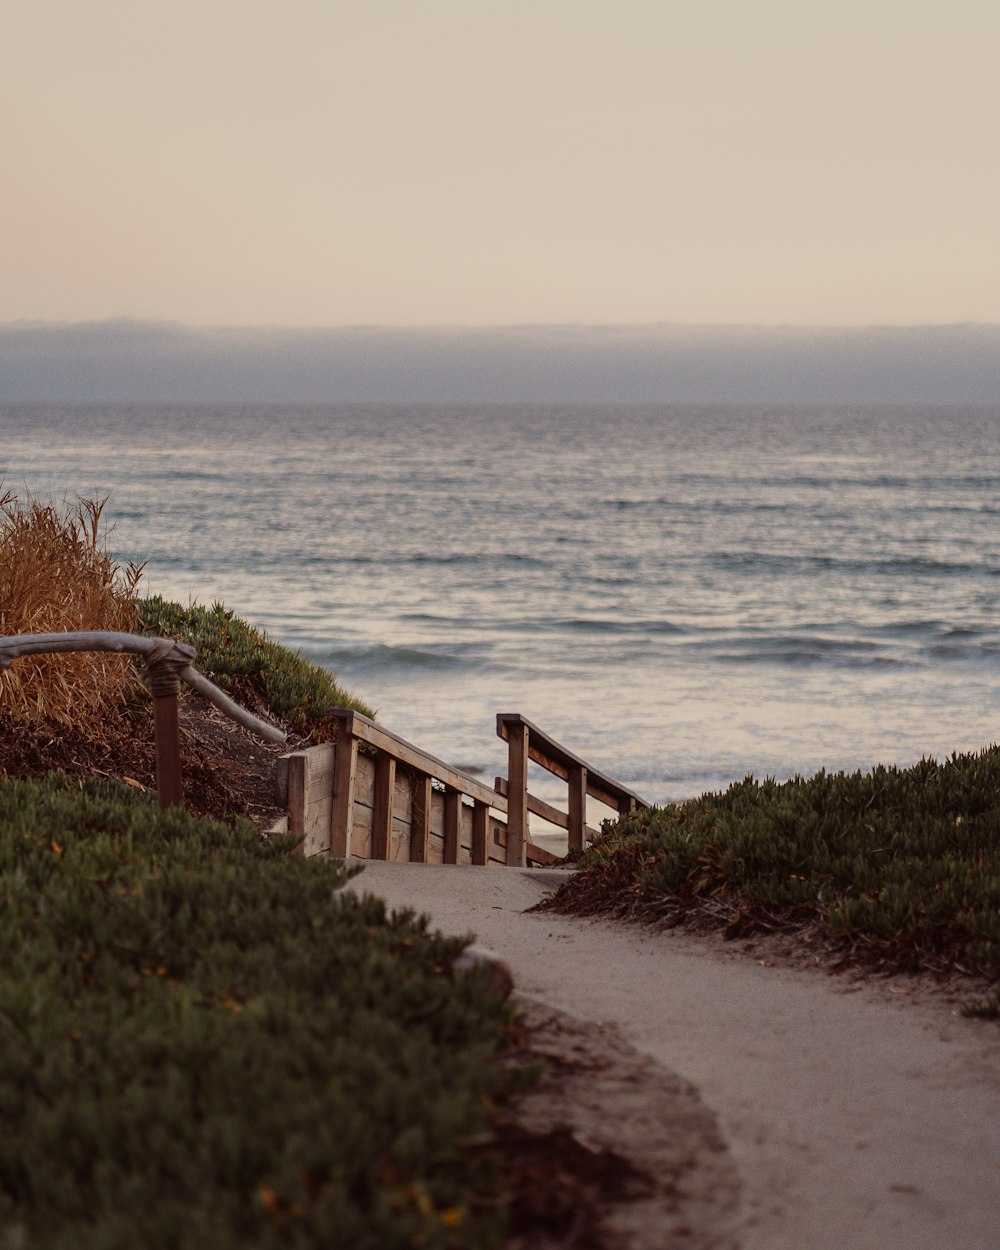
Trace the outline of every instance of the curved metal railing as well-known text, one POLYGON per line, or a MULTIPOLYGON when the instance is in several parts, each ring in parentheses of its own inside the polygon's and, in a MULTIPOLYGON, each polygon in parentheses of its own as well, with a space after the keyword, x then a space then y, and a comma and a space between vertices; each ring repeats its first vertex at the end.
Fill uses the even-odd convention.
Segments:
POLYGON ((8 669, 13 660, 30 654, 89 651, 129 652, 145 658, 150 687, 154 697, 158 795, 161 808, 183 804, 181 779, 177 701, 179 682, 183 681, 240 725, 268 741, 285 743, 287 736, 283 731, 265 722, 238 705, 191 665, 198 652, 191 644, 115 631, 80 631, 59 633, 0 636, 0 669, 8 669))

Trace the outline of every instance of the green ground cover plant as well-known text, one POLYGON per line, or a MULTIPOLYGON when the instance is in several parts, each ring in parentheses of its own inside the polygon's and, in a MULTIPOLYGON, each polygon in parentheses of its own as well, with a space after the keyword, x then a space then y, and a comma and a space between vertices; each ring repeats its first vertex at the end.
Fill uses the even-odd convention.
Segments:
POLYGON ((1000 974, 1000 746, 977 753, 952 756, 942 764, 927 758, 910 768, 878 767, 867 773, 825 773, 781 783, 749 777, 725 791, 680 804, 646 809, 612 827, 581 861, 582 872, 561 890, 553 906, 570 911, 644 916, 670 923, 696 923, 739 936, 762 930, 804 930, 848 962, 879 963, 899 969, 970 972, 992 978, 1000 974))
POLYGON ((463 941, 430 934, 412 915, 387 915, 382 902, 335 894, 347 874, 341 865, 289 854, 289 843, 263 843, 249 824, 231 827, 175 811, 162 814, 123 786, 54 779, 0 783, 0 1246, 52 1250, 314 1247, 486 1247, 498 1244, 503 1223, 490 1151, 490 1109, 514 1078, 497 1060, 510 1024, 509 1010, 483 976, 452 971, 463 941))
POLYGON ((210 607, 194 605, 186 608, 155 595, 139 602, 139 631, 145 634, 160 636, 193 644, 199 650, 195 666, 220 687, 252 705, 259 700, 277 715, 290 722, 297 731, 320 740, 329 734, 328 713, 335 708, 350 708, 374 718, 374 709, 342 688, 329 673, 272 640, 217 602, 210 607))

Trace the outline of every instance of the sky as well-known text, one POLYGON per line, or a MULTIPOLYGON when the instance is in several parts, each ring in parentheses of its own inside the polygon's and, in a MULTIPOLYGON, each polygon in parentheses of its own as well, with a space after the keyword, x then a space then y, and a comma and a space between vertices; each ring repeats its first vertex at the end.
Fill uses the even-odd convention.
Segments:
POLYGON ((682 323, 710 325, 1000 323, 999 3, 987 0, 458 0, 0 0, 4 71, 0 79, 0 322, 153 319, 200 325, 289 326, 682 323))

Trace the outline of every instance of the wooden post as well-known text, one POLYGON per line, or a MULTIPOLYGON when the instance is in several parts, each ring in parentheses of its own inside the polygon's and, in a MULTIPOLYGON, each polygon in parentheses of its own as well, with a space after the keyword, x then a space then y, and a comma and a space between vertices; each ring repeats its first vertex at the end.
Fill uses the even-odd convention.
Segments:
POLYGON ((618 807, 619 815, 625 817, 635 812, 637 805, 634 797, 630 796, 624 796, 619 800, 618 807))
POLYGON ((411 862, 428 863, 429 851, 432 781, 429 775, 422 773, 415 773, 412 780, 411 831, 410 858, 411 862))
POLYGON ((587 783, 587 769, 581 765, 573 765, 569 768, 568 787, 568 851, 583 851, 585 843, 587 783))
POLYGON ((173 644, 161 639, 147 659, 147 675, 154 702, 154 728, 158 800, 161 810, 183 805, 178 700, 180 683, 179 670, 188 663, 173 658, 173 644))
MULTIPOLYGON (((308 778, 307 757, 305 752, 290 754, 287 760, 287 792, 288 830, 289 834, 304 838, 306 830, 306 813, 308 804, 307 791, 308 778)), ((304 854, 304 841, 299 845, 298 853, 304 854)))
POLYGON ((357 769, 358 741, 349 730, 347 723, 341 721, 338 730, 334 768, 334 790, 331 826, 330 853, 336 858, 345 859, 351 856, 351 836, 353 821, 354 795, 357 769))
POLYGON ((444 797, 444 831, 443 864, 457 864, 459 856, 460 828, 462 800, 461 792, 446 785, 444 797))
POLYGON ((154 716, 157 786, 159 805, 162 811, 174 806, 183 806, 183 790, 180 754, 178 695, 176 689, 172 694, 154 695, 154 716))
POLYGON ((375 774, 373 804, 371 858, 384 861, 389 858, 392 833, 392 813, 396 771, 396 759, 381 751, 375 760, 375 774))
POLYGON ((479 800, 475 800, 473 808, 472 829, 472 865, 487 866, 489 862, 488 851, 488 844, 490 820, 490 810, 487 804, 479 800))
POLYGON ((508 742, 508 796, 506 862, 508 866, 525 866, 525 846, 528 839, 528 729, 525 724, 511 724, 508 742))

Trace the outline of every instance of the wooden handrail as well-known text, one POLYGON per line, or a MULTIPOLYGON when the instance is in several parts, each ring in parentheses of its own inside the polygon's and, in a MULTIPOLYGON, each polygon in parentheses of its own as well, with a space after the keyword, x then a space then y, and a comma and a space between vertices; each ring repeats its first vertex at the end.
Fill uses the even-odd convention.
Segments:
MULTIPOLYGON (((565 830, 569 830, 570 822, 568 814, 529 793, 527 797, 529 812, 565 830)), ((508 779, 497 776, 495 780, 495 791, 506 799, 509 789, 508 779)), ((584 833, 589 841, 599 837, 599 831, 587 825, 584 833)))
POLYGON ((567 828, 570 851, 583 849, 586 839, 595 835, 586 825, 586 796, 590 796, 625 815, 649 804, 637 794, 591 766, 519 713, 499 713, 497 717, 497 735, 508 743, 508 777, 505 789, 508 806, 507 864, 523 864, 528 840, 528 811, 532 810, 548 819, 557 811, 528 793, 527 767, 530 759, 567 782, 569 811, 565 818, 554 822, 567 828))
POLYGON ((383 751, 446 786, 458 790, 472 799, 484 802, 500 811, 507 812, 507 802, 485 783, 425 752, 356 711, 338 709, 330 713, 347 734, 383 751))
POLYGON ((0 637, 0 670, 9 668, 14 659, 33 654, 92 651, 133 653, 145 657, 150 687, 153 694, 158 797, 161 808, 183 805, 183 792, 181 775, 177 694, 179 680, 184 681, 233 720, 266 740, 284 743, 288 737, 283 731, 257 718, 237 704, 191 666, 197 652, 193 646, 162 638, 154 638, 117 631, 77 631, 45 634, 28 634, 0 637))

